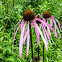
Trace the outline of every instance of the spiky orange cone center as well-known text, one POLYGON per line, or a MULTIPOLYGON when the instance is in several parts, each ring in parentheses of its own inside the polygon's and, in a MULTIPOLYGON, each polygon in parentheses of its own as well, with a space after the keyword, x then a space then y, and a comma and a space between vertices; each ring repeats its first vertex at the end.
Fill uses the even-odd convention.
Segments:
POLYGON ((35 17, 34 13, 32 13, 34 12, 30 10, 26 10, 23 15, 23 19, 26 21, 29 21, 34 19, 35 17))
POLYGON ((43 13, 43 17, 46 18, 50 18, 51 17, 51 13, 48 11, 47 11, 43 13))

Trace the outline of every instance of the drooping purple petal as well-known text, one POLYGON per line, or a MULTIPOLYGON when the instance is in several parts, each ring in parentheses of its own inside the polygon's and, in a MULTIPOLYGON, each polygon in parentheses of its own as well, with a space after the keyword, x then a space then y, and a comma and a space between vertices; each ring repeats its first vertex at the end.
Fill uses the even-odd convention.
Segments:
POLYGON ((31 25, 31 27, 35 24, 32 22, 31 25))
POLYGON ((50 34, 50 32, 49 27, 53 32, 53 28, 50 24, 46 23, 46 20, 44 20, 44 21, 37 18, 34 18, 37 20, 43 23, 43 25, 44 23, 47 28, 48 32, 48 35, 49 33, 48 37, 51 37, 52 42, 54 43, 50 34))
POLYGON ((45 28, 45 32, 49 40, 49 41, 51 45, 50 36, 48 34, 46 29, 45 28))
POLYGON ((50 18, 50 22, 51 26, 53 25, 51 16, 50 18))
POLYGON ((47 35, 48 37, 50 42, 50 38, 51 39, 53 43, 54 43, 54 42, 51 35, 50 30, 48 27, 47 29, 46 33, 47 31, 47 35))
POLYGON ((14 31, 14 35, 15 35, 15 31, 17 26, 22 20, 18 22, 15 27, 14 31))
MULTIPOLYGON (((49 40, 50 44, 51 43, 50 38, 52 41, 53 43, 52 37, 48 26, 46 31, 46 26, 43 27, 45 27, 45 31, 49 40)), ((47 17, 47 22, 45 18, 45 21, 48 23, 48 19, 47 17)), ((52 26, 52 22, 50 21, 51 26, 52 26)))
POLYGON ((54 23, 54 27, 55 25, 54 29, 55 28, 53 32, 55 35, 57 39, 56 27, 57 29, 56 21, 55 23, 54 18, 53 20, 51 16, 50 18, 50 23, 52 27, 53 25, 53 21, 54 23))
POLYGON ((23 38, 24 36, 23 43, 24 45, 25 43, 25 39, 26 41, 28 30, 26 33, 26 30, 27 26, 24 30, 24 34, 23 38))
POLYGON ((47 32, 49 39, 51 35, 50 36, 50 32, 49 28, 47 28, 47 32))
POLYGON ((35 30, 37 38, 36 40, 37 44, 38 47, 39 45, 39 31, 38 31, 36 26, 35 25, 35 30))
POLYGON ((15 27, 22 21, 24 20, 22 20, 18 22, 15 27))
POLYGON ((54 19, 51 18, 53 17, 50 17, 51 24, 53 20, 54 23, 54 26, 55 28, 53 32, 55 35, 57 39, 57 37, 56 28, 58 31, 60 37, 60 32, 58 28, 54 19))
POLYGON ((56 20, 59 26, 61 32, 61 28, 62 28, 60 23, 57 19, 52 16, 51 17, 56 20))
MULTIPOLYGON (((47 26, 47 30, 46 30, 46 26, 44 24, 44 31, 45 29, 47 32, 48 37, 50 40, 50 32, 48 27, 47 26)), ((47 22, 46 19, 44 20, 48 23, 48 19, 47 17, 47 22)))
POLYGON ((39 32, 43 40, 46 47, 46 51, 48 51, 48 46, 46 40, 45 40, 41 30, 40 29, 35 21, 33 19, 34 25, 38 28, 36 29, 40 31, 39 32))
POLYGON ((40 30, 42 26, 42 22, 40 25, 40 30))
POLYGON ((54 25, 55 23, 55 28, 53 32, 56 36, 57 37, 56 29, 57 27, 56 23, 53 18, 54 25))
POLYGON ((13 43, 12 43, 12 52, 13 52, 13 44, 14 44, 15 37, 19 28, 20 28, 21 24, 24 24, 22 23, 23 21, 22 20, 17 23, 14 29, 14 39, 13 39, 13 43), (19 25, 19 27, 17 28, 17 30, 16 30, 17 25, 21 22, 21 24, 19 25), (16 33, 15 30, 16 30, 16 33), (22 22, 21 21, 22 21, 22 22))
POLYGON ((35 18, 35 20, 37 20, 41 22, 51 29, 53 32, 53 27, 49 24, 45 22, 47 21, 44 21, 38 18, 35 18))
POLYGON ((28 57, 29 47, 29 22, 28 20, 28 25, 27 36, 28 34, 27 41, 27 55, 28 57))
POLYGON ((46 26, 44 26, 45 30, 45 32, 49 40, 49 41, 51 45, 51 41, 53 42, 54 44, 54 42, 51 35, 50 30, 47 26, 47 30, 46 31, 46 26), (50 42, 50 38, 51 40, 50 42))
POLYGON ((22 26, 24 22, 23 20, 17 29, 15 35, 16 36, 18 30, 21 26, 21 32, 22 30, 22 26))
POLYGON ((23 40, 23 44, 25 44, 25 41, 27 37, 27 33, 29 32, 26 32, 23 40))
POLYGON ((25 31, 25 33, 23 41, 23 44, 25 44, 25 41, 28 35, 28 29, 26 33, 26 28, 28 28, 28 25, 25 29, 24 33, 25 31))
POLYGON ((61 34, 60 33, 59 38, 61 38, 61 34))
POLYGON ((44 37, 47 42, 47 46, 48 44, 48 42, 45 30, 46 29, 44 23, 42 27, 44 33, 44 37))
MULTIPOLYGON (((50 44, 51 44, 50 38, 51 39, 53 43, 54 43, 54 42, 51 35, 50 30, 47 26, 47 31, 45 28, 45 31, 49 40, 50 44)), ((52 19, 50 17, 50 24, 52 27, 52 19)), ((47 22, 45 18, 45 21, 48 23, 48 19, 47 17, 47 22)), ((45 27, 46 27, 46 26, 45 25, 45 27)))
POLYGON ((20 27, 21 31, 22 33, 22 28, 24 25, 24 21, 22 21, 21 24, 21 29, 20 27))
MULTIPOLYGON (((55 25, 55 33, 57 28, 59 34, 59 38, 60 36, 61 27, 59 27, 60 29, 60 32, 59 30, 54 19, 53 20, 53 21, 55 25)), ((58 23, 59 23, 59 22, 58 21, 58 23)))
POLYGON ((26 23, 25 21, 25 23, 22 30, 20 37, 19 48, 19 57, 22 58, 22 54, 23 44, 23 39, 24 31, 26 23))
POLYGON ((14 31, 14 35, 15 35, 15 31, 17 26, 22 20, 18 22, 15 27, 14 31))
MULTIPOLYGON (((20 28, 22 23, 22 26, 24 21, 22 21, 20 25, 18 27, 15 33, 16 26, 15 28, 14 31, 14 36, 13 45, 14 43, 15 37, 19 28, 20 28)), ((20 22, 16 25, 17 26, 20 22)))
MULTIPOLYGON (((46 31, 46 26, 44 24, 44 29, 46 34, 48 38, 50 43, 51 43, 50 38, 54 44, 54 40, 53 42, 52 37, 48 26, 46 31)), ((40 25, 40 29, 43 25, 43 24, 42 22, 40 25)), ((48 23, 48 19, 47 18, 47 23, 48 23)), ((46 20, 46 19, 44 20, 45 22, 46 20)))

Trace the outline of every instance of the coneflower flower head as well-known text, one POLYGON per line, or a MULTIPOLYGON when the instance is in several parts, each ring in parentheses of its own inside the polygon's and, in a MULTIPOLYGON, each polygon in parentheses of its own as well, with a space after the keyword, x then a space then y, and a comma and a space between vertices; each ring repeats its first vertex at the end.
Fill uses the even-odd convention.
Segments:
MULTIPOLYGON (((35 56, 34 59, 36 61, 38 61, 38 56, 35 56)), ((39 60, 41 59, 40 57, 39 60)))
POLYGON ((47 11, 43 13, 43 17, 46 18, 50 18, 51 17, 51 13, 48 11, 47 11))
POLYGON ((59 33, 59 38, 61 38, 61 34, 60 34, 61 28, 62 28, 60 22, 55 18, 53 16, 51 16, 51 13, 49 11, 47 11, 43 13, 43 16, 45 18, 45 20, 47 23, 49 23, 48 21, 48 18, 50 18, 50 24, 51 26, 54 27, 53 32, 55 34, 56 38, 58 38, 57 34, 56 29, 58 32, 59 33), (58 23, 59 26, 59 28, 58 27, 57 25, 56 22, 58 23), (53 25, 54 22, 54 25, 53 25), (46 20, 47 20, 47 21, 46 20), (60 29, 60 30, 59 29, 60 29))
MULTIPOLYGON (((38 56, 35 56, 33 59, 34 62, 42 62, 40 61, 41 59, 40 57, 38 61, 38 56)), ((33 60, 31 58, 31 61, 30 62, 33 60)))
POLYGON ((25 21, 29 21, 34 19, 35 17, 34 13, 32 13, 34 12, 30 10, 26 10, 23 14, 23 18, 25 21))

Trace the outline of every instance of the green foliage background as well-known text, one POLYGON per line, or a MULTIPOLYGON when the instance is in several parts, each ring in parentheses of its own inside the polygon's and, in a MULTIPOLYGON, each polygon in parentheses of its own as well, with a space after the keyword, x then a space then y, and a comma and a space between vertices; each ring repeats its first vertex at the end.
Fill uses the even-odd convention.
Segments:
MULTIPOLYGON (((18 32, 16 36, 16 38, 14 48, 14 53, 12 53, 12 44, 14 36, 14 28, 17 22, 21 20, 22 18, 23 20, 23 12, 28 9, 32 10, 35 14, 36 15, 38 15, 40 13, 42 16, 43 12, 48 11, 50 11, 52 15, 52 16, 56 17, 56 20, 57 18, 62 25, 62 0, 0 0, 0 62, 27 62, 26 51, 26 42, 24 47, 23 45, 23 50, 22 59, 19 58, 19 47, 20 33, 20 29, 18 32)), ((58 40, 52 32, 51 31, 54 42, 54 45, 53 43, 49 44, 48 51, 46 54, 46 47, 45 50, 45 62, 62 62, 62 41, 58 36, 58 40)), ((36 34, 33 33, 35 33, 34 26, 32 29, 32 33, 33 37, 32 35, 33 40, 33 44, 34 56, 37 56, 37 47, 36 38, 36 34)), ((40 57, 42 58, 43 56, 42 57, 43 51, 42 53, 43 49, 42 51, 43 45, 42 47, 43 41, 40 37, 40 46, 39 44, 40 52, 40 57)), ((28 62, 31 60, 31 48, 30 46, 28 58, 28 62)), ((41 58, 41 62, 42 62, 42 60, 41 58)))

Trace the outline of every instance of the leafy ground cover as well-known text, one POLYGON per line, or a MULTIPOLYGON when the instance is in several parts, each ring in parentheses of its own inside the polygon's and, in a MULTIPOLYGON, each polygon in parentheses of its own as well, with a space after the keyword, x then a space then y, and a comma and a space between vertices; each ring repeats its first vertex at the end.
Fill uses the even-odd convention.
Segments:
MULTIPOLYGON (((23 12, 28 9, 32 10, 33 12, 34 10, 35 15, 38 15, 40 13, 42 16, 43 12, 48 11, 50 11, 52 15, 52 16, 56 17, 56 20, 57 18, 62 25, 62 1, 60 0, 41 0, 43 1, 39 0, 35 0, 35 3, 28 0, 16 0, 18 1, 14 0, 4 0, 6 1, 0 0, 0 62, 27 62, 26 51, 26 42, 24 47, 23 45, 23 48, 22 59, 19 58, 19 45, 20 35, 20 31, 18 31, 18 34, 17 32, 15 43, 13 47, 14 53, 12 53, 12 44, 14 36, 14 28, 17 22, 21 20, 23 17, 23 12), (32 2, 32 6, 31 4, 32 2)), ((54 45, 53 43, 49 44, 48 51, 46 54, 46 47, 45 50, 45 62, 62 62, 62 41, 58 36, 58 40, 52 32, 51 33, 54 41, 54 45)), ((37 52, 38 50, 37 49, 36 36, 34 27, 32 27, 32 32, 33 44, 33 48, 34 56, 37 56, 38 53, 37 52)), ((41 48, 43 48, 42 44, 43 46, 43 41, 40 37, 40 45, 39 43, 40 52, 41 62, 42 62, 43 56, 43 49, 41 48)), ((31 45, 29 49, 28 62, 31 60, 31 45)))

